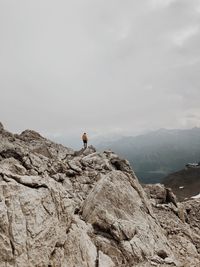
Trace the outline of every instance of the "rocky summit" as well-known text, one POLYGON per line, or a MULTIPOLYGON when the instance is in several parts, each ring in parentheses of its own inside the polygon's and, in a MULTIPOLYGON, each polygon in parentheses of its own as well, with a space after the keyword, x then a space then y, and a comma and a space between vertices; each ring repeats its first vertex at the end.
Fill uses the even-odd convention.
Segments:
POLYGON ((0 267, 127 267, 138 266, 142 267, 157 266, 171 266, 196 267, 200 266, 200 217, 199 200, 191 200, 180 204, 171 190, 159 184, 142 187, 127 161, 119 158, 116 154, 110 151, 98 152, 91 146, 85 150, 75 151, 46 139, 36 132, 27 130, 20 135, 9 133, 0 122, 0 267))

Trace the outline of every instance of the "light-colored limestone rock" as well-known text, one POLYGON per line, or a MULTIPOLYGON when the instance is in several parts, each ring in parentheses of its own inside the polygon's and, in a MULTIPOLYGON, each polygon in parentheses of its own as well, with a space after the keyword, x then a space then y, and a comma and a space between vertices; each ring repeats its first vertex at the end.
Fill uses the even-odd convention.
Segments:
POLYGON ((105 255, 103 252, 99 251, 98 254, 98 266, 101 267, 115 267, 115 265, 109 256, 105 255))
MULTIPOLYGON (((144 261, 146 257, 150 257, 160 249, 164 250, 169 254, 173 254, 169 247, 166 237, 163 234, 161 229, 149 213, 148 208, 136 189, 132 186, 127 177, 122 171, 113 171, 102 178, 96 185, 90 193, 85 201, 84 201, 82 209, 83 211, 82 215, 84 220, 92 225, 99 233, 106 232, 109 238, 119 243, 120 248, 120 242, 129 241, 132 251, 126 251, 126 247, 121 248, 126 257, 124 257, 124 261, 126 264, 131 263, 136 263, 139 261, 144 261)), ((116 257, 111 259, 117 264, 120 261, 116 257)), ((123 256, 119 255, 120 259, 123 256)))
POLYGON ((177 202, 171 190, 161 185, 152 185, 145 188, 147 195, 142 188, 128 162, 111 151, 98 152, 92 147, 75 152, 71 149, 53 143, 34 131, 26 130, 20 135, 14 135, 6 131, 0 123, 0 267, 146 267, 155 266, 166 267, 170 266, 185 267, 197 267, 200 261, 200 227, 199 200, 188 201, 184 205, 177 202))
POLYGON ((65 253, 64 251, 65 257, 65 264, 67 264, 63 266, 74 267, 74 266, 81 267, 86 267, 90 266, 92 267, 96 267, 97 259, 97 249, 96 247, 87 233, 88 232, 88 228, 86 224, 82 221, 79 219, 75 218, 74 224, 73 222, 67 236, 67 240, 64 247, 65 253))

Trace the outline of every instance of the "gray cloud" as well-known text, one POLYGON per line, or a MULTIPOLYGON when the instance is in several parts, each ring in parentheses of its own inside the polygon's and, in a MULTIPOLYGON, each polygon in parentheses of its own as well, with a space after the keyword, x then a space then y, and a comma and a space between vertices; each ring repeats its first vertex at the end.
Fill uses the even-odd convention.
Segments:
POLYGON ((173 128, 200 126, 200 110, 199 105, 200 89, 200 80, 199 76, 200 62, 200 0, 144 0, 138 1, 102 0, 52 1, 0 0, 0 65, 1 119, 8 128, 14 131, 20 131, 26 128, 32 128, 50 135, 78 135, 84 131, 88 131, 92 136, 109 133, 132 133, 164 127, 173 128))

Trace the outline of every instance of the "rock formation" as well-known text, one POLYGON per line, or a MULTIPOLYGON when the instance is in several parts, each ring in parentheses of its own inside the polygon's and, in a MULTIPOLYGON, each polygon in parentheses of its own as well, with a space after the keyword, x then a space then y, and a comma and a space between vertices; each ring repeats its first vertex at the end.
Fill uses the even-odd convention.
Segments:
POLYGON ((5 131, 2 124, 0 125, 0 267, 93 267, 172 266, 197 267, 200 260, 199 204, 198 200, 189 201, 184 206, 177 202, 172 192, 163 186, 148 186, 143 190, 128 162, 120 158, 111 151, 98 152, 92 147, 76 152, 70 149, 54 143, 46 139, 36 132, 27 130, 18 136, 5 131))
POLYGON ((167 187, 169 187, 170 186, 178 198, 179 201, 183 201, 199 194, 200 192, 200 167, 195 167, 197 168, 186 168, 176 172, 169 175, 163 180, 163 184, 167 187))

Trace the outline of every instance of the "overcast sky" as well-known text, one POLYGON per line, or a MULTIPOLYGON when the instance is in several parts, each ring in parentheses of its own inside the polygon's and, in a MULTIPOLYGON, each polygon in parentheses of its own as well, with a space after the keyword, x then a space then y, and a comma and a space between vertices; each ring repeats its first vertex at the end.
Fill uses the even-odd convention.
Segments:
POLYGON ((121 134, 134 134, 139 132, 161 128, 188 128, 200 125, 200 0, 26 0, 0 0, 0 121, 11 131, 18 132, 28 128, 34 129, 48 135, 80 135, 84 130, 92 136, 114 133, 121 134))

